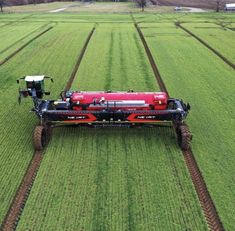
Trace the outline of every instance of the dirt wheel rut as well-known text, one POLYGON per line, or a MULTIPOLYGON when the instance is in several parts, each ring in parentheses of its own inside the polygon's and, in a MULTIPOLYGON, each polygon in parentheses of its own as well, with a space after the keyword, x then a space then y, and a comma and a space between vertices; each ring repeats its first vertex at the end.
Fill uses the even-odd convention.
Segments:
POLYGON ((20 185, 12 202, 9 209, 7 214, 3 222, 3 224, 0 230, 5 231, 10 231, 15 230, 16 227, 20 218, 20 216, 23 210, 28 197, 34 181, 42 160, 43 156, 43 155, 41 151, 36 151, 34 154, 32 159, 29 165, 20 185))
POLYGON ((191 149, 190 149, 186 151, 183 151, 184 158, 190 174, 193 183, 199 199, 202 208, 208 225, 209 229, 213 231, 224 231, 224 228, 222 223, 220 219, 215 206, 211 197, 201 173, 194 156, 191 149))

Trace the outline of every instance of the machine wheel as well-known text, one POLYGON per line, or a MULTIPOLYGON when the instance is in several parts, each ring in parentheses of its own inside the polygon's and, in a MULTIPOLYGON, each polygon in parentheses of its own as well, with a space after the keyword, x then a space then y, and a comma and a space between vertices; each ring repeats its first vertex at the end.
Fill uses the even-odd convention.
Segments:
POLYGON ((192 136, 187 126, 188 125, 181 125, 177 128, 176 132, 177 130, 177 137, 178 143, 181 149, 184 150, 188 150, 190 147, 190 143, 192 139, 192 136))
POLYGON ((34 147, 36 151, 41 151, 46 146, 48 138, 47 137, 47 129, 43 126, 36 126, 35 131, 34 129, 33 140, 34 147))

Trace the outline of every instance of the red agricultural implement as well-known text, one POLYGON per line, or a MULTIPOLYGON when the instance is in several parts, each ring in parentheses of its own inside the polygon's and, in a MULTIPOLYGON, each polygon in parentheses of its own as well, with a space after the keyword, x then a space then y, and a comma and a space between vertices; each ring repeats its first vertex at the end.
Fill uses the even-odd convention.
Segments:
POLYGON ((62 91, 60 100, 47 100, 43 99, 43 95, 48 95, 51 93, 44 90, 44 80, 48 78, 53 82, 52 78, 45 76, 28 76, 18 79, 17 84, 23 79, 26 83, 26 89, 19 89, 19 102, 21 102, 21 98, 29 96, 32 97, 34 104, 33 110, 40 120, 40 124, 35 128, 33 140, 35 149, 40 151, 46 146, 50 132, 51 126, 66 125, 73 125, 95 127, 104 126, 118 127, 125 126, 130 127, 151 126, 171 124, 176 130, 178 142, 181 148, 185 150, 189 148, 192 137, 184 121, 188 114, 190 107, 188 103, 187 105, 181 100, 172 98, 168 98, 167 94, 163 92, 135 92, 131 91, 125 92, 99 91, 94 92, 72 91, 62 91))

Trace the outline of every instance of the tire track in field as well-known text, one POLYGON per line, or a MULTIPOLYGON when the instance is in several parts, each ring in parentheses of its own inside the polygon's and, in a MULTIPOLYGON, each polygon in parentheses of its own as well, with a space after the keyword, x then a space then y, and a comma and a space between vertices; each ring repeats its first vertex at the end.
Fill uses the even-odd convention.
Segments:
MULTIPOLYGON (((15 231, 28 198, 35 179, 41 163, 43 158, 43 151, 35 151, 33 156, 22 179, 22 180, 11 203, 7 213, 0 228, 1 231, 15 231)), ((73 81, 77 72, 91 37, 95 29, 95 27, 93 27, 87 38, 78 58, 76 63, 73 69, 70 77, 66 85, 65 89, 69 90, 71 87, 73 81)), ((53 133, 51 129, 50 134, 53 133)), ((45 32, 44 33, 49 30, 43 31, 45 32)), ((50 27, 52 28, 48 28, 51 29, 54 27, 50 27)))
POLYGON ((41 163, 43 157, 43 153, 39 151, 36 151, 33 156, 28 166, 24 176, 20 185, 17 191, 8 211, 1 227, 0 228, 1 231, 10 231, 15 230, 18 223, 20 219, 20 216, 26 203, 28 197, 32 187, 41 163))
POLYGON ((235 69, 235 65, 219 52, 212 47, 207 43, 195 34, 189 30, 182 26, 180 22, 176 22, 175 25, 180 28, 187 33, 193 37, 206 47, 216 55, 223 61, 228 65, 234 69, 235 69))
MULTIPOLYGON (((211 197, 206 184, 199 167, 197 163, 191 148, 190 149, 186 151, 182 150, 185 162, 189 172, 199 200, 207 222, 208 228, 212 231, 223 231, 225 230, 223 226, 222 222, 219 216, 212 198, 211 197)), ((143 44, 151 65, 156 78, 158 83, 161 90, 167 93, 169 98, 169 95, 166 87, 161 76, 156 64, 142 32, 140 28, 136 22, 135 24, 136 29, 138 32, 140 37, 143 44)))
POLYGON ((27 46, 34 41, 46 33, 52 29, 53 29, 53 26, 52 26, 48 28, 37 35, 24 44, 19 48, 12 53, 4 59, 1 61, 0 62, 0 66, 1 66, 11 59, 12 58, 27 46))

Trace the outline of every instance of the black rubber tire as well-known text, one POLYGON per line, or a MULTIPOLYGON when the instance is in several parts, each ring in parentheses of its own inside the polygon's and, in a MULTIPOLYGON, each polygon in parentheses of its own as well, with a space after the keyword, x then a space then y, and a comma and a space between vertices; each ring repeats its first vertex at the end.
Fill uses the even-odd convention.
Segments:
POLYGON ((34 147, 36 151, 40 151, 43 150, 47 143, 47 131, 45 127, 43 126, 36 126, 35 131, 34 129, 33 140, 34 147))
POLYGON ((182 125, 177 128, 177 137, 178 143, 181 149, 184 150, 189 150, 190 146, 190 143, 192 139, 192 136, 187 126, 186 125, 182 125))

